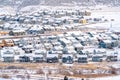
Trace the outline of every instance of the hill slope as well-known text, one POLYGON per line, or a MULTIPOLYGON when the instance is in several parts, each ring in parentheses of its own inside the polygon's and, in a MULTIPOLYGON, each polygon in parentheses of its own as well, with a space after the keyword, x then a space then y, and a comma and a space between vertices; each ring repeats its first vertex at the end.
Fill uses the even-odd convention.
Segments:
POLYGON ((19 8, 17 9, 24 7, 34 5, 40 5, 38 4, 46 5, 57 6, 64 5, 65 2, 67 6, 67 4, 72 5, 87 6, 96 5, 100 5, 98 4, 104 5, 119 6, 120 6, 120 0, 0 0, 0 5, 2 5, 7 6, 7 5, 15 8, 19 8))

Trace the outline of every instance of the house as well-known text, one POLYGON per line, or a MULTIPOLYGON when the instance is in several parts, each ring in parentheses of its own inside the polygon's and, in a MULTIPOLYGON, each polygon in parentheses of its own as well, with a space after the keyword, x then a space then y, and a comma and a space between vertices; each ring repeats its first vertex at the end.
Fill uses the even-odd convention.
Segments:
POLYGON ((9 28, 11 24, 9 23, 5 23, 3 26, 3 30, 9 30, 9 28))
POLYGON ((34 35, 43 34, 44 32, 44 28, 43 30, 42 26, 41 26, 36 25, 27 30, 27 33, 30 34, 34 35))
MULTIPOLYGON (((17 43, 19 47, 24 47, 22 46, 29 44, 27 42, 27 38, 22 38, 17 42, 19 43, 17 43)), ((16 41, 13 42, 16 44, 16 41)), ((15 39, 14 38, 14 40, 15 40, 15 39)))
POLYGON ((0 19, 3 20, 5 19, 6 15, 0 15, 0 19))
POLYGON ((39 38, 37 37, 35 37, 31 38, 24 38, 20 40, 24 42, 21 42, 22 45, 23 43, 27 45, 33 45, 34 46, 41 43, 39 38))
POLYGON ((23 23, 25 19, 25 17, 24 16, 20 16, 17 21, 20 23, 23 23))
POLYGON ((62 46, 60 42, 57 42, 53 41, 52 44, 54 46, 62 46))
POLYGON ((81 19, 79 22, 83 24, 86 24, 87 22, 87 20, 85 19, 81 19))
POLYGON ((24 22, 24 24, 27 24, 31 23, 30 19, 25 19, 24 22))
POLYGON ((74 39, 69 41, 73 42, 72 43, 72 45, 76 44, 80 44, 80 42, 78 40, 74 39))
POLYGON ((63 47, 66 48, 68 50, 74 50, 74 47, 72 45, 70 46, 63 47))
POLYGON ((51 49, 54 51, 62 51, 63 49, 63 47, 61 46, 55 46, 51 49))
POLYGON ((71 41, 64 38, 60 38, 58 41, 65 47, 66 46, 71 46, 72 42, 71 41))
POLYGON ((117 59, 117 56, 115 55, 109 55, 111 56, 107 56, 107 61, 109 62, 113 61, 111 62, 115 61, 119 61, 117 59))
POLYGON ((55 17, 57 18, 61 18, 61 17, 65 16, 65 12, 61 11, 57 12, 59 13, 56 13, 55 17))
POLYGON ((75 51, 79 52, 79 51, 83 50, 83 46, 79 43, 80 44, 73 44, 75 51))
POLYGON ((11 48, 14 49, 14 61, 17 62, 19 61, 19 57, 25 54, 25 52, 26 51, 22 50, 23 49, 16 46, 15 46, 11 48))
POLYGON ((4 47, 5 45, 3 41, 4 40, 0 40, 0 48, 4 47))
POLYGON ((89 32, 87 34, 91 37, 93 37, 98 33, 94 32, 89 32))
POLYGON ((68 30, 72 30, 74 27, 75 26, 67 25, 64 27, 68 30))
POLYGON ((44 19, 42 22, 43 25, 48 25, 48 19, 44 19))
POLYGON ((12 30, 14 31, 10 31, 9 34, 10 36, 14 36, 25 35, 26 33, 26 31, 24 30, 12 30))
POLYGON ((62 30, 61 26, 55 26, 55 31, 61 31, 62 30))
POLYGON ((43 62, 44 60, 43 55, 42 55, 37 54, 33 56, 33 61, 31 62, 43 62))
POLYGON ((74 62, 73 59, 73 55, 71 54, 63 54, 62 57, 62 63, 71 64, 74 62))
POLYGON ((31 62, 43 62, 44 61, 44 57, 40 50, 35 50, 35 53, 33 55, 33 61, 31 62))
POLYGON ((111 40, 103 40, 99 41, 99 48, 107 48, 111 49, 113 47, 112 44, 111 40))
POLYGON ((78 54, 77 57, 77 62, 80 63, 87 63, 88 62, 88 58, 87 55, 83 54, 78 54))
POLYGON ((76 38, 81 36, 81 32, 80 31, 76 33, 75 32, 71 34, 73 36, 76 40, 76 38))
POLYGON ((63 21, 60 19, 56 19, 55 21, 55 25, 56 24, 59 26, 63 24, 63 21))
POLYGON ((4 45, 5 46, 14 46, 14 41, 11 39, 5 39, 7 40, 2 40, 2 42, 4 45))
POLYGON ((115 34, 119 35, 120 34, 120 30, 116 28, 117 29, 114 29, 111 31, 115 34))
POLYGON ((35 17, 34 16, 31 20, 32 25, 33 24, 37 24, 38 23, 38 19, 35 17))
POLYGON ((47 38, 51 41, 55 41, 56 43, 57 39, 57 36, 51 35, 52 36, 47 36, 47 38))
POLYGON ((119 45, 119 41, 115 40, 111 40, 111 46, 113 47, 117 47, 119 45))
POLYGON ((30 52, 31 54, 33 49, 34 51, 34 49, 33 45, 25 45, 21 48, 28 53, 30 52))
POLYGON ((119 36, 115 34, 110 33, 112 34, 110 35, 113 41, 114 40, 118 40, 119 38, 119 36))
POLYGON ((93 19, 95 22, 99 22, 103 20, 100 18, 95 18, 93 19))
POLYGON ((32 45, 25 45, 27 46, 23 46, 22 49, 23 51, 24 49, 24 54, 22 55, 20 55, 19 60, 21 62, 31 62, 33 59, 33 55, 35 50, 32 45))
POLYGON ((51 50, 53 47, 51 43, 44 43, 44 45, 46 49, 47 50, 51 50))
POLYGON ((1 51, 1 55, 0 55, 1 57, 1 61, 6 62, 13 62, 14 60, 14 50, 9 48, 3 48, 1 51))
POLYGON ((119 75, 120 73, 120 65, 118 64, 113 64, 112 66, 111 64, 112 71, 113 73, 119 75))
POLYGON ((100 48, 96 48, 93 50, 93 54, 104 54, 102 55, 106 56, 106 49, 102 48, 98 49, 100 48))
POLYGON ((20 41, 20 39, 13 39, 14 45, 19 45, 20 41))
POLYGON ((88 55, 88 59, 89 57, 91 61, 91 59, 94 54, 93 55, 94 51, 95 48, 90 46, 86 46, 85 48, 84 46, 84 49, 77 53, 82 54, 84 54, 88 55))
POLYGON ((46 56, 46 59, 47 63, 57 63, 58 61, 58 54, 54 54, 50 52, 48 52, 46 56))
POLYGON ((92 61, 95 62, 101 62, 105 59, 104 58, 103 54, 94 54, 92 57, 92 61))
POLYGON ((74 50, 68 50, 68 54, 74 54, 74 55, 78 53, 74 50))
POLYGON ((69 24, 73 24, 75 22, 71 19, 68 19, 67 22, 69 24))
POLYGON ((0 36, 10 35, 9 34, 9 32, 5 31, 0 31, 0 36))
POLYGON ((32 45, 34 41, 34 39, 32 38, 26 38, 27 43, 28 45, 32 45))
POLYGON ((43 29, 45 30, 43 31, 55 31, 56 30, 54 26, 48 25, 44 25, 43 29))
POLYGON ((19 62, 30 62, 30 60, 31 62, 30 57, 26 56, 20 56, 19 58, 19 62))
POLYGON ((111 62, 118 61, 118 52, 112 51, 107 51, 106 55, 107 55, 106 61, 111 62))
POLYGON ((34 37, 33 39, 33 43, 36 44, 40 44, 41 42, 39 37, 34 37))
POLYGON ((11 17, 10 15, 5 15, 7 16, 4 16, 3 20, 5 21, 9 21, 11 17))
POLYGON ((59 50, 60 51, 52 51, 53 54, 58 54, 59 56, 63 54, 63 52, 59 50))
POLYGON ((85 46, 86 44, 86 39, 83 37, 76 37, 76 38, 81 44, 81 45, 85 46))
POLYGON ((62 49, 63 54, 68 54, 68 48, 63 48, 63 51, 62 49))
POLYGON ((89 11, 85 11, 85 16, 90 16, 91 14, 91 12, 89 11))
MULTIPOLYGON (((75 38, 71 36, 71 33, 70 36, 66 37, 67 40, 71 40, 71 41, 75 40, 75 38)), ((68 35, 69 35, 69 34, 68 33, 68 35)))
POLYGON ((78 23, 79 22, 79 18, 74 18, 76 17, 72 18, 72 19, 74 23, 78 23))

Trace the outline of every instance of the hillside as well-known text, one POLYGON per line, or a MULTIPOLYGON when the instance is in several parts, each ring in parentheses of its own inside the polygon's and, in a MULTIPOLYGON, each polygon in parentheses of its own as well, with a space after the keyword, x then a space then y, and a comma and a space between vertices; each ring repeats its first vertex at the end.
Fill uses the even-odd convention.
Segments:
POLYGON ((75 5, 80 6, 90 6, 101 5, 116 6, 120 6, 120 0, 0 0, 0 5, 3 6, 10 6, 17 10, 19 10, 24 7, 28 6, 37 5, 42 5, 57 6, 62 6, 62 5, 66 6, 70 5, 68 6, 77 6, 75 5))

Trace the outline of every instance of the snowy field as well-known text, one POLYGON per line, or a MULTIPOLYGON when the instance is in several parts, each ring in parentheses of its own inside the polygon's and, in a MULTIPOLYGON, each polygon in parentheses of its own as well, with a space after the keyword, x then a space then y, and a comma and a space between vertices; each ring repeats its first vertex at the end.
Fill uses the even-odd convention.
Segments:
POLYGON ((107 18, 109 22, 100 24, 95 24, 94 27, 105 27, 110 29, 110 31, 115 30, 116 30, 120 31, 120 12, 94 12, 94 14, 93 12, 91 16, 93 17, 97 17, 102 18, 103 16, 106 20, 107 18), (114 19, 114 21, 111 21, 111 19, 114 19))
POLYGON ((5 15, 3 14, 10 15, 8 14, 12 15, 15 15, 16 12, 15 11, 12 7, 7 6, 5 7, 0 7, 0 15, 5 15))
POLYGON ((114 76, 116 77, 111 76, 113 77, 107 77, 103 78, 93 79, 94 80, 120 80, 120 76, 114 76))

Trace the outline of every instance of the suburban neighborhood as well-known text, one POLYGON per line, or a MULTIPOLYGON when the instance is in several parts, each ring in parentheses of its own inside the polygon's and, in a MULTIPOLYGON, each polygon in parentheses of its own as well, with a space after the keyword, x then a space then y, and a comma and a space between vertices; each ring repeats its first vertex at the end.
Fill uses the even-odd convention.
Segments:
MULTIPOLYGON (((22 10, 17 12, 14 14, 10 14, 0 13, 0 80, 119 80, 120 78, 120 26, 119 22, 120 18, 119 19, 120 14, 119 11, 114 12, 110 11, 104 11, 104 7, 98 8, 88 7, 84 7, 80 8, 77 6, 72 7, 68 5, 70 7, 58 6, 44 6, 40 4, 42 6, 32 6, 27 7, 22 10)), ((109 8, 109 6, 106 7, 109 8)))

